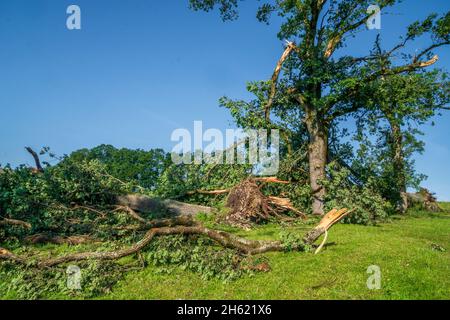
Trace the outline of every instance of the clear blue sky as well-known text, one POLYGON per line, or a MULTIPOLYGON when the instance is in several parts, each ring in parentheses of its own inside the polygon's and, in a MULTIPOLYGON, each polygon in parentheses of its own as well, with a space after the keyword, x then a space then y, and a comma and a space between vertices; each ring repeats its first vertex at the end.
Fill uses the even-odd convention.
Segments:
MULTIPOLYGON (((45 145, 60 155, 85 147, 91 147, 104 143, 120 147, 148 149, 158 147, 171 150, 170 133, 177 128, 192 128, 194 120, 203 120, 205 127, 224 129, 233 125, 226 110, 218 107, 218 98, 224 95, 234 98, 248 98, 245 88, 246 81, 268 79, 282 50, 282 43, 276 39, 277 24, 269 26, 258 23, 255 18, 256 1, 243 1, 240 20, 230 23, 223 23, 216 13, 190 12, 186 0, 134 0, 130 1, 116 0, 0 0, 0 164, 33 163, 23 147, 29 145, 37 149, 45 145), (82 30, 70 31, 66 29, 66 8, 71 4, 78 4, 82 11, 82 30)), ((430 177, 424 185, 435 191, 441 200, 450 200, 450 112, 436 120, 436 127, 425 126, 426 154, 417 158, 417 169, 430 177)), ((432 12, 442 13, 450 10, 450 0, 405 0, 402 4, 383 13, 381 34, 390 44, 403 33, 407 24, 432 12)), ((350 44, 351 51, 362 54, 367 52, 377 31, 363 31, 350 44)), ((450 70, 450 48, 437 50, 441 58, 436 66, 450 70)), ((415 47, 421 48, 420 41, 415 47)))

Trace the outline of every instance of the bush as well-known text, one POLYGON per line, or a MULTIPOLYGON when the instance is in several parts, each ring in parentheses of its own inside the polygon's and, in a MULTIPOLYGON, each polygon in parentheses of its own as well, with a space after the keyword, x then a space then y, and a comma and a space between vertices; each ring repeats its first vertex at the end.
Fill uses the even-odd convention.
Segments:
MULTIPOLYGON (((46 168, 43 173, 36 173, 23 165, 13 169, 9 167, 5 168, 0 175, 0 217, 21 220, 31 223, 33 228, 30 232, 37 233, 42 231, 65 232, 72 226, 68 221, 73 218, 79 221, 92 221, 99 215, 82 209, 73 209, 77 206, 91 206, 99 207, 111 205, 117 195, 129 192, 129 185, 117 182, 116 179, 106 173, 105 166, 96 160, 85 160, 78 162, 65 158, 58 165, 46 168)), ((7 228, 2 227, 0 241, 13 240, 24 235, 25 230, 17 227, 8 226, 7 228)))
POLYGON ((350 172, 346 169, 339 168, 335 163, 330 163, 327 169, 331 178, 323 183, 327 191, 326 199, 326 210, 330 210, 334 208, 340 208, 345 207, 356 210, 342 221, 346 223, 365 224, 363 225, 372 224, 384 220, 392 210, 390 203, 385 200, 376 192, 371 187, 370 182, 361 187, 349 182, 349 178, 350 172))

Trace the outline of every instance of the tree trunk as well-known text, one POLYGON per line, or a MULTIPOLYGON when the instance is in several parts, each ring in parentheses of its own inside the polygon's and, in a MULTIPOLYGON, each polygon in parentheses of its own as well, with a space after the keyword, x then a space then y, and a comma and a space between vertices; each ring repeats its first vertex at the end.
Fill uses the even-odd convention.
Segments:
POLYGON ((306 122, 309 134, 309 145, 308 149, 309 157, 309 163, 310 187, 311 185, 313 199, 312 204, 312 208, 313 214, 323 216, 324 214, 324 199, 326 192, 325 188, 319 183, 326 178, 325 169, 328 150, 328 135, 327 128, 317 119, 317 115, 311 113, 306 122))
POLYGON ((186 203, 173 200, 164 200, 150 197, 142 195, 127 195, 123 196, 118 196, 116 199, 116 204, 120 206, 128 207, 135 211, 154 214, 159 212, 163 213, 168 213, 174 216, 182 216, 184 215, 193 216, 199 213, 214 213, 215 209, 210 207, 186 203))
POLYGON ((398 192, 397 196, 398 200, 398 205, 399 211, 404 212, 407 210, 408 206, 407 197, 407 192, 405 170, 404 158, 403 153, 403 134, 400 127, 396 121, 390 121, 391 130, 392 138, 392 148, 394 175, 396 185, 398 192))

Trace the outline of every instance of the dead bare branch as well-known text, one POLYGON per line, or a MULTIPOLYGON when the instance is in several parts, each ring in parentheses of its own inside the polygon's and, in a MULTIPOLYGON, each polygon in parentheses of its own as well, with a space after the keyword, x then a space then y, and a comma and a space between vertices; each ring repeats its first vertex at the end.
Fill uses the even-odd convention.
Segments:
POLYGON ((25 147, 26 151, 30 153, 34 159, 36 167, 36 171, 38 172, 42 172, 44 171, 39 158, 38 154, 30 147, 25 147))

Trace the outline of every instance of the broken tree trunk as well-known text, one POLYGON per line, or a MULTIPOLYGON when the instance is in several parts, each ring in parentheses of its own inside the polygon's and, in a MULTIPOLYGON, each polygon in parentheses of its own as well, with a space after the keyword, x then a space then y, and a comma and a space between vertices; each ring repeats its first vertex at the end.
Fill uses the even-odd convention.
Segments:
MULTIPOLYGON (((150 229, 141 240, 132 246, 117 251, 105 252, 88 252, 71 254, 64 256, 42 260, 37 260, 36 266, 40 268, 47 268, 66 263, 90 260, 116 260, 136 253, 142 250, 152 241, 155 236, 163 236, 179 234, 186 235, 202 235, 210 238, 223 247, 235 249, 245 254, 252 255, 275 251, 283 251, 286 249, 281 241, 264 241, 250 240, 222 231, 209 229, 199 225, 193 226, 158 227, 150 229)), ((347 209, 338 210, 334 209, 327 214, 316 227, 306 234, 302 241, 306 245, 312 245, 321 235, 329 230, 334 225, 351 212, 347 209)), ((28 264, 32 259, 18 256, 5 249, 0 248, 0 259, 22 264, 28 264)))
POLYGON ((178 216, 187 215, 194 216, 199 213, 214 213, 215 209, 210 207, 186 203, 173 200, 163 200, 141 195, 127 195, 125 196, 120 196, 116 198, 116 203, 120 206, 131 208, 132 210, 145 213, 159 213, 157 212, 167 213, 173 216, 178 216))
POLYGON ((346 216, 350 214, 354 210, 349 210, 345 208, 339 210, 335 209, 332 210, 325 215, 317 226, 306 234, 303 240, 306 244, 311 244, 315 242, 319 237, 330 229, 334 225, 340 221, 346 216))

